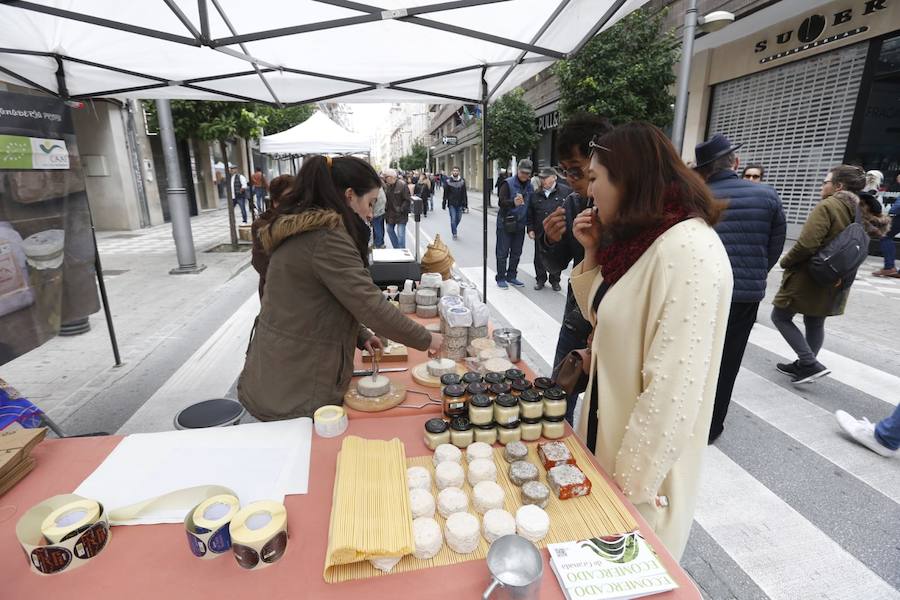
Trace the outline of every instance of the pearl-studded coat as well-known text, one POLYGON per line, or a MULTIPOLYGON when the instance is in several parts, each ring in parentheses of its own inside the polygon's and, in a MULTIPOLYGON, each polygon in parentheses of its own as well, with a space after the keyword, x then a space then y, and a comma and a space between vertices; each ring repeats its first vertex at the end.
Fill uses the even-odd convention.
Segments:
POLYGON ((592 300, 602 280, 599 269, 584 272, 581 264, 574 269, 570 282, 584 316, 596 325, 592 348, 591 377, 580 414, 576 416, 576 434, 586 438, 591 387, 597 386, 598 398, 596 458, 642 514, 676 559, 680 559, 689 535, 698 492, 702 458, 706 448, 733 286, 731 263, 717 233, 701 219, 689 219, 670 228, 657 239, 618 282, 610 288, 600 304, 596 318, 591 309, 592 300), (657 507, 657 496, 666 496, 669 507, 657 507))

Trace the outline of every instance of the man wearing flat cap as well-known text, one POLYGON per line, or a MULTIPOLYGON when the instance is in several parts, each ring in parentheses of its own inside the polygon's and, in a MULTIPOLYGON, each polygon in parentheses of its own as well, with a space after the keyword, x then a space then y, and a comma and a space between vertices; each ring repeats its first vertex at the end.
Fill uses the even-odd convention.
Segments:
POLYGON ((732 392, 752 327, 755 322, 760 301, 764 298, 768 273, 780 258, 786 235, 785 217, 779 196, 771 186, 741 179, 737 173, 739 161, 735 153, 743 144, 733 144, 723 134, 716 134, 695 148, 696 170, 706 181, 714 196, 728 205, 715 228, 729 256, 733 271, 734 286, 709 437, 710 445, 722 434, 732 392))
POLYGON ((527 215, 527 205, 534 190, 530 180, 533 168, 532 161, 523 158, 518 164, 517 173, 506 180, 500 188, 498 205, 496 250, 497 266, 496 283, 502 289, 508 289, 509 284, 522 288, 525 284, 517 279, 517 270, 524 243, 527 215))
POLYGON ((529 238, 535 241, 534 263, 536 283, 535 290, 542 290, 549 279, 553 291, 560 291, 561 271, 551 271, 544 263, 539 243, 543 235, 543 221, 548 217, 558 208, 562 207, 567 197, 573 190, 558 180, 556 171, 551 167, 543 167, 539 173, 540 188, 534 191, 528 204, 526 227, 529 238))

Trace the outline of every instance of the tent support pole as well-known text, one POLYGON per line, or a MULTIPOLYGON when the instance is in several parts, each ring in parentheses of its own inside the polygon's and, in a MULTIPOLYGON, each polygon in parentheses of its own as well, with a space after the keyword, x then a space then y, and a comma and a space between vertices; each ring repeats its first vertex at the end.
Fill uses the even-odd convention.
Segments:
POLYGON ((114 366, 119 367, 123 366, 118 345, 110 306, 104 279, 103 270, 96 238, 95 228, 92 213, 88 202, 88 213, 95 255, 94 266, 106 322, 115 362, 114 366))
POLYGON ((490 185, 488 151, 488 85, 485 77, 486 71, 486 66, 482 71, 481 83, 482 89, 482 98, 481 102, 482 110, 482 147, 483 179, 482 186, 483 204, 482 208, 483 212, 483 300, 487 304, 487 275, 488 271, 487 267, 488 253, 488 210, 490 206, 490 185))

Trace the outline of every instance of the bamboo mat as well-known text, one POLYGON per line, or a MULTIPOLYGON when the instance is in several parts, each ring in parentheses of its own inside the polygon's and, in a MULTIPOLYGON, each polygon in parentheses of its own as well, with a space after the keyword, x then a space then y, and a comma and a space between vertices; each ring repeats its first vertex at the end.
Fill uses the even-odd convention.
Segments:
MULTIPOLYGON (((581 445, 573 439, 565 438, 565 442, 579 466, 592 482, 591 495, 561 501, 551 492, 549 504, 545 509, 550 517, 551 523, 549 534, 536 546, 543 549, 547 544, 565 542, 637 530, 637 523, 596 468, 581 445)), ((389 574, 375 568, 367 561, 332 567, 324 579, 328 583, 335 583, 416 570, 426 568, 456 564, 486 558, 489 546, 482 536, 478 548, 473 552, 465 555, 454 553, 445 542, 440 552, 430 560, 420 560, 410 555, 404 556, 389 574)), ((504 508, 514 516, 518 508, 522 506, 520 488, 510 481, 508 475, 508 464, 503 456, 503 447, 494 447, 494 459, 498 473, 497 482, 506 492, 504 508)), ((407 459, 407 466, 425 466, 432 475, 432 493, 437 501, 438 491, 435 484, 431 454, 407 459)), ((537 455, 537 442, 528 443, 529 452, 528 460, 539 466, 539 480, 547 484, 547 473, 537 455)), ((467 481, 463 489, 469 497, 470 505, 469 512, 481 520, 481 516, 474 511, 472 490, 467 481)), ((437 511, 434 518, 444 529, 445 520, 437 511)), ((462 464, 466 467, 465 456, 462 464)))

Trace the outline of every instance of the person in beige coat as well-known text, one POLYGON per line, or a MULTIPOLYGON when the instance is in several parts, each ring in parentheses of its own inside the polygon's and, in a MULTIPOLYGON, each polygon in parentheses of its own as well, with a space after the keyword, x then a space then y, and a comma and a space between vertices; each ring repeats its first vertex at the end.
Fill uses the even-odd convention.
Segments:
POLYGON ((607 470, 677 560, 682 555, 690 530, 697 499, 702 462, 707 443, 732 290, 732 272, 727 254, 713 227, 721 210, 701 179, 682 162, 663 132, 648 123, 623 125, 593 142, 589 192, 597 205, 581 213, 573 223, 573 232, 585 249, 585 260, 572 271, 571 286, 585 317, 594 324, 588 388, 576 419, 576 432, 593 449, 601 466, 607 470))

